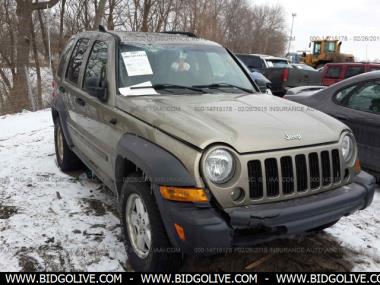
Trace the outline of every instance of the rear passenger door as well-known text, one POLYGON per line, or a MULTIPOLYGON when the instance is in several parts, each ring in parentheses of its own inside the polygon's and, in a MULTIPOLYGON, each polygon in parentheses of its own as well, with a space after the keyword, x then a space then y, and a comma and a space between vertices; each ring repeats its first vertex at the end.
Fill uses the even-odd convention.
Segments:
POLYGON ((67 68, 64 74, 64 78, 61 82, 60 92, 64 94, 65 101, 69 115, 67 122, 67 127, 70 137, 72 140, 76 151, 82 149, 81 142, 80 128, 79 127, 80 117, 84 115, 85 102, 82 101, 78 95, 81 91, 80 87, 83 70, 83 62, 86 56, 87 56, 90 39, 86 38, 79 38, 76 43, 67 64, 67 68))
POLYGON ((338 118, 350 126, 353 131, 358 142, 359 150, 359 155, 363 165, 365 168, 380 172, 380 81, 369 81, 359 85, 350 87, 347 91, 343 90, 337 93, 335 97, 335 102, 339 105, 338 118))
POLYGON ((91 168, 99 170, 96 173, 109 188, 113 189, 113 164, 111 154, 116 152, 115 147, 120 137, 120 133, 116 130, 117 124, 117 118, 114 112, 114 104, 113 100, 114 94, 112 95, 109 87, 113 79, 111 75, 111 69, 115 67, 112 63, 111 51, 113 50, 111 46, 112 39, 103 38, 102 36, 98 36, 91 44, 88 60, 86 61, 83 76, 83 82, 81 88, 80 96, 86 103, 86 111, 85 116, 81 117, 79 124, 81 131, 84 135, 87 146, 86 151, 86 155, 94 166, 91 168), (99 99, 91 90, 100 87, 107 87, 105 90, 106 97, 99 99))

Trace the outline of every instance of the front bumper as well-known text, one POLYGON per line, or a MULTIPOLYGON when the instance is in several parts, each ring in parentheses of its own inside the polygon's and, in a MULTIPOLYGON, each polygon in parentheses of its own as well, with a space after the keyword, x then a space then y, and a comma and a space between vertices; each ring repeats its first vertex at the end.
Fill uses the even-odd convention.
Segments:
POLYGON ((285 236, 309 231, 336 221, 343 217, 351 214, 358 210, 362 210, 369 206, 373 199, 375 188, 375 178, 364 171, 355 177, 353 183, 333 190, 306 197, 280 202, 231 208, 220 211, 212 207, 203 207, 191 204, 171 202, 163 199, 157 191, 155 191, 158 205, 169 237, 174 247, 180 248, 187 254, 201 253, 217 253, 220 249, 236 247, 246 247, 285 236), (174 223, 182 226, 185 232, 186 240, 180 240, 175 230, 174 223))

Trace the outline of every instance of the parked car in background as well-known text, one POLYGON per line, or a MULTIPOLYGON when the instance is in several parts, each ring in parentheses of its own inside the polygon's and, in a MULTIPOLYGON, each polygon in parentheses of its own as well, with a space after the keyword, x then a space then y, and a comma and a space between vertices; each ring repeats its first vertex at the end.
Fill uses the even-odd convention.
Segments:
POLYGON ((289 59, 257 54, 235 54, 251 71, 258 71, 264 75, 267 79, 271 81, 271 90, 274 95, 281 96, 285 95, 288 89, 294 87, 310 85, 320 85, 321 81, 321 74, 317 71, 295 68, 289 63, 289 59))
POLYGON ((314 94, 306 94, 301 93, 297 95, 285 96, 285 98, 311 107, 324 112, 338 119, 348 125, 354 133, 359 147, 359 157, 364 168, 373 172, 376 176, 380 176, 380 71, 376 71, 363 74, 347 79, 314 94))
POLYGON ((322 71, 322 85, 329 86, 336 83, 348 78, 367 72, 373 71, 380 70, 380 64, 372 63, 330 63, 325 65, 322 71))

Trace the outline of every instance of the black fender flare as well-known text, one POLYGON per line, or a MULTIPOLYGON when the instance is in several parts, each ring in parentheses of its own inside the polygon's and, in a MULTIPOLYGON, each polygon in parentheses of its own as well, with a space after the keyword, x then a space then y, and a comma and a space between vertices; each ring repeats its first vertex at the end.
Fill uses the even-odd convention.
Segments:
POLYGON ((52 106, 52 114, 54 122, 55 122, 56 118, 54 113, 56 112, 58 114, 58 118, 60 121, 61 126, 67 143, 70 148, 74 147, 73 146, 73 143, 70 135, 68 129, 67 124, 68 116, 68 112, 66 109, 62 96, 56 96, 54 99, 52 106))
POLYGON ((130 162, 143 171, 145 176, 152 184, 170 186, 194 187, 196 184, 194 179, 180 160, 168 151, 157 145, 143 138, 133 134, 124 134, 117 144, 117 157, 115 163, 115 176, 116 186, 119 192, 123 183, 125 172, 125 160, 130 162))

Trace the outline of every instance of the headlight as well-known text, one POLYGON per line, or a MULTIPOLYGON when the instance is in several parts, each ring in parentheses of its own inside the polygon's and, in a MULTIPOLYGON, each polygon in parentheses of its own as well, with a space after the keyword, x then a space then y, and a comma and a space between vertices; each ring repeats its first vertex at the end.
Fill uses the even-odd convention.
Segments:
POLYGON ((351 161, 354 153, 354 142, 351 136, 349 135, 345 135, 342 140, 342 152, 343 158, 346 163, 351 161))
POLYGON ((214 183, 218 184, 222 184, 230 180, 234 174, 235 168, 235 162, 233 157, 231 153, 224 149, 216 149, 208 154, 204 162, 204 167, 205 175, 214 183))

